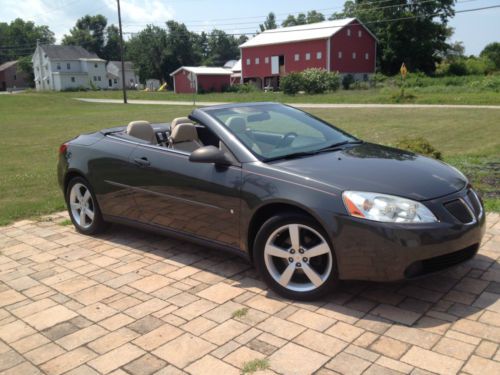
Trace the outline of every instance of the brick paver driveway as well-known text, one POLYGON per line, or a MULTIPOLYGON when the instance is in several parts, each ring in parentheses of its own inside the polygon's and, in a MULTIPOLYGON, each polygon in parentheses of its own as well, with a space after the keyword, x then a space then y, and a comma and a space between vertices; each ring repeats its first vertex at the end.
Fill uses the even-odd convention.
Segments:
POLYGON ((249 265, 239 259, 214 251, 123 227, 114 226, 103 236, 94 238, 76 234, 71 226, 59 224, 66 217, 61 214, 40 222, 24 221, 0 229, 0 372, 4 374, 181 374, 237 374, 253 368, 247 363, 269 365, 262 373, 302 374, 347 374, 436 373, 500 374, 500 303, 498 299, 500 292, 500 215, 488 215, 488 233, 478 256, 473 261, 445 273, 418 281, 394 284, 346 283, 330 296, 314 303, 296 303, 282 299, 268 292, 249 265))

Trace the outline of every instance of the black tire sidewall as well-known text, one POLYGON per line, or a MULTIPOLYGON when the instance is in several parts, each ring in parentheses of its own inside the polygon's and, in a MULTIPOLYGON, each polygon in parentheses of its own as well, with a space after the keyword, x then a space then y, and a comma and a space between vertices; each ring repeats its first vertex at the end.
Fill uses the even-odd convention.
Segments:
POLYGON ((262 277, 270 288, 277 293, 289 299, 309 301, 317 299, 327 294, 333 290, 338 283, 338 277, 336 257, 332 244, 329 238, 322 227, 314 220, 308 216, 296 213, 283 213, 275 216, 269 219, 262 225, 257 234, 254 244, 254 249, 253 253, 255 266, 262 277), (309 292, 297 292, 286 289, 277 283, 270 274, 267 269, 264 258, 264 247, 270 235, 277 229, 288 224, 300 224, 308 226, 315 230, 322 235, 327 242, 332 253, 332 270, 327 280, 318 288, 309 292))
POLYGON ((65 197, 67 209, 71 220, 74 226, 77 231, 83 234, 89 235, 96 234, 101 232, 105 229, 106 225, 104 221, 98 204, 95 195, 91 186, 87 180, 81 177, 75 177, 71 179, 67 186, 65 197), (94 211, 94 219, 92 223, 88 228, 84 228, 79 225, 75 220, 72 214, 70 204, 70 193, 73 186, 78 183, 84 185, 89 191, 91 195, 93 201, 94 211))

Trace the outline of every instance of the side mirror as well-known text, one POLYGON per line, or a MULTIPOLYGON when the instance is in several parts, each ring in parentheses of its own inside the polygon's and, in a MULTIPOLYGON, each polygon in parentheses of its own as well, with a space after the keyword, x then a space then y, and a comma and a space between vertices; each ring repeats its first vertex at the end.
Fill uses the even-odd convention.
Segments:
POLYGON ((211 146, 205 146, 197 149, 191 153, 189 159, 191 162, 206 163, 213 163, 217 165, 232 165, 232 162, 225 152, 214 146, 210 145, 211 146))

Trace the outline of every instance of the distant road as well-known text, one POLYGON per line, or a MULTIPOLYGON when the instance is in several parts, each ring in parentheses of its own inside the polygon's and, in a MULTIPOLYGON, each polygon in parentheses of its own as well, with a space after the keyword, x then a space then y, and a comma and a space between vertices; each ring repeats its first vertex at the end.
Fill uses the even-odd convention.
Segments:
MULTIPOLYGON (((495 109, 500 110, 500 105, 462 105, 440 104, 341 104, 319 103, 285 103, 298 108, 314 108, 325 109, 348 108, 399 108, 430 109, 434 108, 453 109, 495 109)), ((189 106, 193 105, 193 101, 176 101, 154 100, 128 100, 128 103, 132 104, 149 105, 166 105, 189 106)), ((104 99, 82 98, 74 98, 77 100, 85 102, 96 103, 120 104, 124 101, 117 99, 104 99)), ((229 104, 229 102, 196 102, 196 106, 208 106, 224 104, 229 104)))

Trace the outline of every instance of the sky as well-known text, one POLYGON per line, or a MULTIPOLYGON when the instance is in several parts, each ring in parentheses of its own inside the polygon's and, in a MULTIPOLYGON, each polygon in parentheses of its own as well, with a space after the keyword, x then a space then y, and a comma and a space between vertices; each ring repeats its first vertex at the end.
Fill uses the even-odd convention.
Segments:
MULTIPOLYGON (((306 2, 297 0, 128 0, 121 0, 123 29, 126 38, 143 28, 148 24, 163 25, 169 18, 184 23, 192 31, 208 31, 215 27, 230 33, 251 33, 258 29, 258 25, 264 21, 267 14, 272 11, 276 14, 279 23, 290 13, 295 14, 315 9, 328 16, 333 12, 342 10, 344 0, 310 0, 306 2)), ((116 0, 0 0, 0 22, 9 22, 19 17, 40 24, 48 25, 55 34, 58 42, 74 25, 77 19, 87 14, 102 14, 108 18, 108 24, 117 23, 116 0)), ((500 8, 475 12, 456 14, 449 24, 455 31, 451 41, 463 41, 467 54, 479 54, 486 44, 500 40, 500 8)), ((458 10, 500 5, 500 0, 459 0, 454 9, 458 10)))

